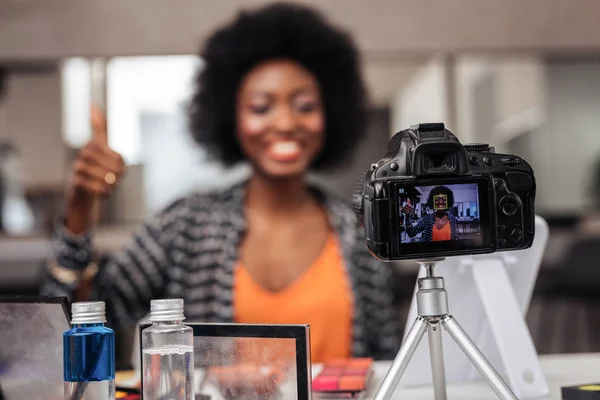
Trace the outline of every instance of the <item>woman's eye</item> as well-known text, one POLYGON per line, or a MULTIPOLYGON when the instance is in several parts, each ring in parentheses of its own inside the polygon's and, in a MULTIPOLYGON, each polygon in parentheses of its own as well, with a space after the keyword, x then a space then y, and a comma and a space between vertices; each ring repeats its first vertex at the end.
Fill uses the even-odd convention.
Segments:
POLYGON ((303 103, 300 103, 297 107, 298 110, 303 113, 307 113, 315 111, 317 108, 317 103, 315 102, 307 102, 303 103))
POLYGON ((263 114, 268 112, 270 108, 271 107, 267 104, 258 104, 254 105, 251 105, 250 108, 253 113, 258 114, 263 114))

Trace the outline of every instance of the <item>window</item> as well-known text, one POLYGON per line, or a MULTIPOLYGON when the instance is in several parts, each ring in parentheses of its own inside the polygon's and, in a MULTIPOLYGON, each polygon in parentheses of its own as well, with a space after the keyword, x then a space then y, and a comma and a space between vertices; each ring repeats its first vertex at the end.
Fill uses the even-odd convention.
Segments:
POLYGON ((70 58, 63 62, 61 68, 63 137, 67 145, 75 148, 79 148, 89 141, 91 134, 91 129, 89 121, 90 116, 91 94, 91 62, 84 58, 70 58))
POLYGON ((138 164, 142 162, 143 155, 142 144, 142 117, 154 114, 168 115, 179 114, 191 95, 193 78, 200 64, 199 58, 191 56, 162 56, 160 57, 119 57, 111 59, 107 67, 107 114, 110 146, 122 155, 128 164, 138 164))

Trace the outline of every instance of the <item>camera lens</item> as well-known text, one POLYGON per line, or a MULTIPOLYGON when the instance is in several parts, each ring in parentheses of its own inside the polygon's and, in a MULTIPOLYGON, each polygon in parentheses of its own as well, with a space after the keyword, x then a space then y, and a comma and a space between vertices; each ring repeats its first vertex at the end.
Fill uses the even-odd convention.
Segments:
POLYGON ((512 197, 505 197, 501 200, 500 204, 500 208, 501 210, 504 214, 505 215, 509 217, 515 215, 519 208, 519 205, 516 199, 512 197))

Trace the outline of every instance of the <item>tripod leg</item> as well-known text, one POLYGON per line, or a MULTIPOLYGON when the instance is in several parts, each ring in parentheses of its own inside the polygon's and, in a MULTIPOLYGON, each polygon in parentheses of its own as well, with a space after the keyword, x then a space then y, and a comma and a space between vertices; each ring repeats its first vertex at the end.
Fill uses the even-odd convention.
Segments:
POLYGON ((494 391, 499 398, 503 400, 519 400, 510 388, 469 337, 457 321, 453 317, 448 316, 442 320, 442 324, 452 338, 474 365, 488 384, 494 391))
POLYGON ((413 324, 407 336, 398 353, 380 386, 373 400, 389 400, 393 394, 400 380, 420 342, 427 329, 428 323, 424 318, 418 317, 413 324))
POLYGON ((441 329, 441 324, 438 322, 428 324, 429 347, 433 381, 434 395, 435 400, 446 400, 446 388, 445 371, 443 355, 443 351, 441 329))

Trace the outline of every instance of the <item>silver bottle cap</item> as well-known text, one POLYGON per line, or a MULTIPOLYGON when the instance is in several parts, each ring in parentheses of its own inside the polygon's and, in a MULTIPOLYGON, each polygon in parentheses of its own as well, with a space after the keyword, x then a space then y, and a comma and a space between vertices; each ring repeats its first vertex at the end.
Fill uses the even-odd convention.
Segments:
POLYGON ((76 302, 71 305, 72 319, 71 324, 85 324, 104 323, 106 322, 105 311, 105 303, 100 301, 94 301, 96 302, 89 301, 91 302, 76 302))
POLYGON ((185 320, 184 311, 184 299, 158 299, 154 300, 151 300, 150 310, 151 309, 150 321, 157 322, 180 321, 185 320))

